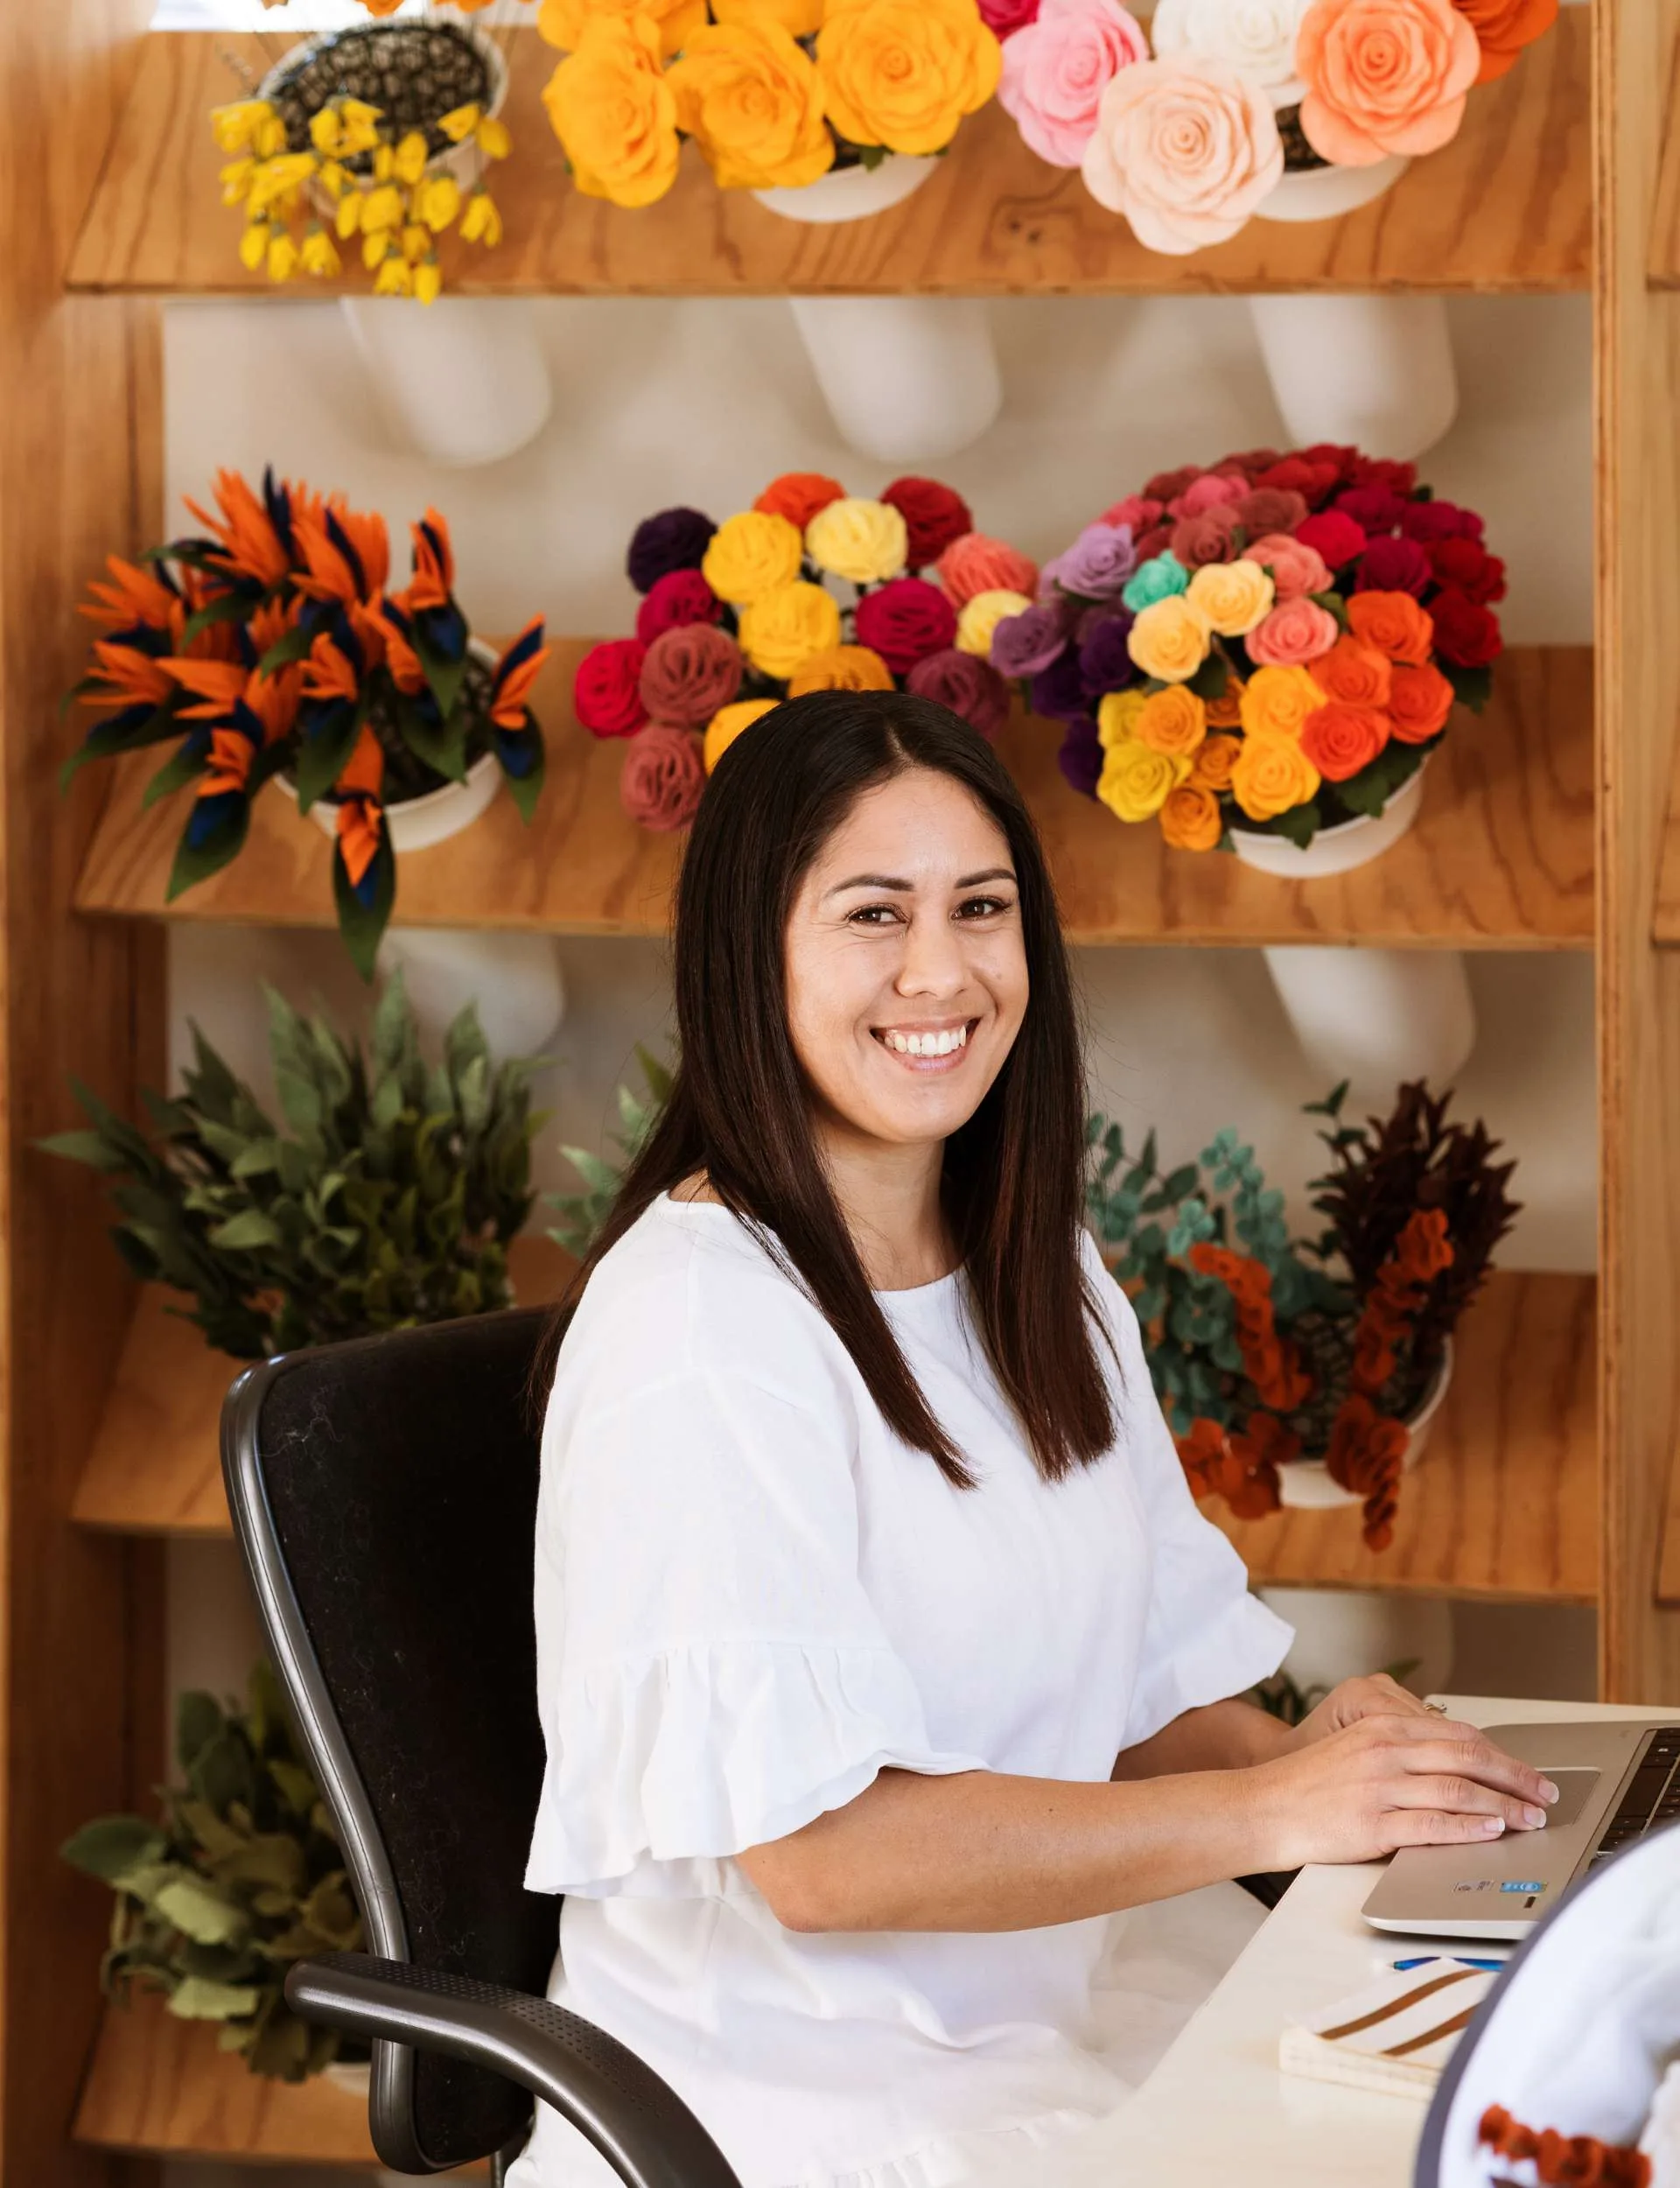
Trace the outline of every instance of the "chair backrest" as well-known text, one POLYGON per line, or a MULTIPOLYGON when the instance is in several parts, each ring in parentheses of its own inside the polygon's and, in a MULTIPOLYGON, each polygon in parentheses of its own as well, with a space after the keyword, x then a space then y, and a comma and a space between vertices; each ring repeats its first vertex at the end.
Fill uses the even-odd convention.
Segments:
MULTIPOLYGON (((556 1945, 558 1902, 525 1893, 521 1882, 544 1763, 536 1704, 532 1585, 540 1425, 527 1393, 547 1313, 519 1309, 283 1356, 248 1371, 230 1392, 222 1416, 222 1462, 234 1519, 271 1652, 340 1837, 373 1954, 543 1994, 556 1945)), ((484 2070, 384 2043, 375 2046, 369 2121, 385 2163, 424 2172, 490 2155, 514 2136, 531 2109, 528 2095, 484 2070)))

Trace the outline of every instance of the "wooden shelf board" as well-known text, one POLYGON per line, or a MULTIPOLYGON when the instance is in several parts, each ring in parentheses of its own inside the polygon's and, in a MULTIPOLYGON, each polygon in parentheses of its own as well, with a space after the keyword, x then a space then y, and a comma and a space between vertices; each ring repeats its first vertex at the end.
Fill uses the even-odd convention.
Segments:
MULTIPOLYGON (((1431 765, 1419 822, 1382 860, 1347 876, 1301 885, 1260 874, 1228 856, 1169 851, 1153 826, 1128 828, 1062 782, 1055 761, 1057 726, 1018 717, 999 745, 1035 812, 1051 858, 1068 937, 1073 943, 1236 946, 1319 943, 1513 950, 1591 948, 1593 925, 1592 656, 1588 649, 1516 649, 1499 663, 1493 701, 1480 718, 1462 712, 1431 765)), ((559 642, 535 694, 548 742, 549 777, 536 819, 528 831, 504 796, 476 825, 446 845, 400 860, 396 917, 403 925, 526 929, 570 934, 663 936, 679 841, 634 827, 618 802, 622 745, 581 731, 570 710, 572 669, 589 641, 559 642)), ((332 922, 329 839, 273 789, 256 801, 248 843, 233 866, 168 905, 164 888, 184 812, 178 798, 143 810, 142 791, 158 759, 149 752, 121 761, 75 891, 82 912, 324 927, 332 922)))
POLYGON ((173 2018, 154 1995, 136 1995, 128 2007, 110 2003, 104 2013, 78 2105, 74 2130, 77 2142, 128 2151, 370 2168, 376 2161, 368 2130, 366 2099, 318 2077, 301 2085, 289 2085, 253 2075, 237 2055, 219 2051, 213 2025, 173 2018))
POLYGON ((1653 919, 1653 941, 1659 946, 1680 946, 1680 733, 1676 733, 1674 744, 1668 804, 1658 860, 1656 898, 1653 919))
POLYGON ((1680 287, 1680 135, 1676 125, 1680 123, 1680 49, 1676 49, 1670 72, 1664 107, 1658 179, 1653 203, 1647 276, 1648 285, 1654 288, 1680 287))
POLYGON ((1361 1543, 1357 1510, 1285 1513, 1259 1521, 1236 1522, 1210 1502, 1205 1508, 1233 1541, 1259 1584, 1380 1588, 1476 1598, 1590 1603, 1597 1600, 1600 1530, 1596 1421, 1596 1284, 1591 1276, 1497 1272, 1460 1327, 1453 1381, 1423 1459, 1404 1480, 1395 1540, 1385 1553, 1371 1553, 1361 1543))
MULTIPOLYGON (((141 1534, 224 1538, 232 1532, 220 1463, 219 1434, 221 1403, 242 1364, 206 1345, 197 1328, 168 1308, 186 1303, 178 1295, 155 1286, 143 1288, 95 1440, 72 1504, 72 1520, 93 1529, 141 1534)), ((556 1295, 573 1263, 540 1233, 516 1241, 510 1260, 516 1294, 522 1302, 538 1303, 556 1295)))
MULTIPOLYGON (((1413 168, 1377 203, 1336 221, 1302 224, 1254 221, 1233 242, 1181 259, 1148 252, 1086 193, 1079 175, 1040 162, 996 103, 965 123, 939 172, 903 206, 861 223, 816 227, 778 218, 742 191, 718 192, 691 144, 673 192, 655 207, 629 212, 584 197, 572 187, 540 100, 556 56, 528 30, 511 32, 513 156, 494 178, 507 235, 494 253, 453 245, 445 252, 445 278, 459 294, 1071 293, 1421 290, 1495 292, 1585 291, 1590 269, 1589 24, 1585 12, 1569 11, 1502 81, 1475 91, 1457 140, 1413 168)), ((284 47, 274 36, 152 32, 67 268, 72 288, 173 294, 264 294, 270 285, 238 263, 239 213, 221 206, 208 109, 243 89, 231 60, 258 78, 284 47)))

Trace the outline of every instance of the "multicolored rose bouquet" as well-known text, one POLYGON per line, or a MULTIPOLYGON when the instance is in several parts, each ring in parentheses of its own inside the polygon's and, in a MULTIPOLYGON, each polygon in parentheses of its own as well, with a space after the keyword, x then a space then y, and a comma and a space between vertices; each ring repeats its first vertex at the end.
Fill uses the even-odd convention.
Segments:
POLYGON ((578 666, 573 692, 577 719, 595 735, 627 739, 620 791, 626 810, 639 824, 661 831, 686 826, 696 809, 708 771, 735 736, 784 698, 822 689, 907 690, 942 702, 990 737, 1009 713, 1008 684, 985 658, 997 618, 1038 584, 1037 566, 1002 542, 975 531, 970 508, 952 489, 928 478, 901 477, 874 499, 852 498, 839 481, 817 473, 787 473, 770 482, 751 508, 718 522, 691 508, 669 508, 640 524, 628 547, 627 574, 641 598, 634 635, 595 645, 578 666))
POLYGON ((245 843, 253 797, 270 776, 286 778, 303 812, 321 800, 336 809, 333 886, 340 932, 365 978, 395 901, 396 865, 388 811, 466 780, 471 768, 499 767, 523 819, 530 820, 543 779, 543 744, 528 696, 546 654, 542 621, 534 621, 499 657, 475 640, 454 597, 454 565, 447 524, 435 509, 412 528, 412 576, 402 589, 388 590, 389 546, 384 519, 266 473, 260 497, 236 472, 218 473, 214 512, 187 501, 204 534, 172 541, 134 565, 113 557, 82 612, 101 628, 92 669, 70 696, 108 711, 64 765, 64 784, 86 762, 165 743, 174 749, 147 789, 146 801, 186 788, 193 797, 169 881, 170 899, 229 864, 245 843))
POLYGON ((836 168, 876 165, 889 154, 929 155, 947 149, 962 118, 986 104, 998 83, 999 46, 974 0, 542 0, 538 27, 544 39, 565 52, 542 95, 579 191, 630 207, 644 207, 664 196, 676 179, 682 137, 694 139, 721 187, 756 189, 805 187, 836 168))
MULTIPOLYGON (((501 217, 484 182, 487 165, 510 151, 508 131, 499 116, 508 72, 499 48, 475 27, 444 21, 406 20, 356 26, 309 40, 280 63, 251 95, 215 108, 211 117, 218 146, 228 159, 220 171, 223 203, 245 210, 241 262, 279 284, 305 274, 329 279, 342 271, 341 247, 358 249, 376 294, 413 296, 429 305, 444 285, 437 240, 450 229, 489 249, 501 240, 501 217)), ((372 16, 389 16, 401 0, 363 0, 372 16)), ((470 12, 488 0, 461 0, 470 12)))
POLYGON ((1308 1111, 1327 1119, 1331 1168, 1308 1189, 1326 1227, 1316 1239, 1291 1238, 1279 1192, 1269 1189, 1251 1149, 1228 1129, 1194 1161, 1162 1175, 1152 1133, 1138 1155, 1128 1158, 1121 1127, 1096 1117, 1088 1127, 1093 1161, 1087 1206, 1096 1237, 1144 1324, 1152 1379, 1197 1496, 1222 1495, 1238 1518, 1261 1518, 1282 1503, 1283 1469, 1301 1459, 1322 1459, 1333 1482, 1362 1502, 1364 1539, 1375 1550, 1389 1545, 1413 1417, 1446 1375, 1451 1333, 1482 1285, 1494 1252, 1518 1210, 1506 1191, 1515 1164, 1493 1161, 1497 1147, 1480 1121, 1470 1128, 1447 1120, 1448 1102, 1418 1082, 1402 1088, 1391 1116, 1353 1128, 1340 1122, 1345 1087, 1308 1111))
POLYGON ((1080 169, 1092 196, 1126 219, 1147 249, 1180 255, 1228 240, 1259 211, 1286 176, 1334 166, 1361 167, 1438 150, 1458 132, 1470 88, 1501 75, 1555 21, 1558 0, 1159 0, 1147 31, 1119 0, 982 0, 982 12, 1004 41, 998 96, 1030 148, 1052 165, 1080 169))
POLYGON ((1504 565, 1484 547, 1482 518, 1418 485, 1415 466, 1369 458, 1349 447, 1322 445, 1286 452, 1260 449, 1160 474, 1110 508, 1042 572, 1037 599, 1013 598, 991 633, 989 658, 1002 675, 1023 682, 1034 712, 1065 723, 1060 763, 1068 782, 1128 822, 1157 821, 1168 844, 1196 852, 1229 846, 1232 832, 1274 834, 1304 848, 1320 829, 1379 814, 1442 739, 1455 698, 1481 708, 1503 641, 1492 605, 1505 593, 1504 565))

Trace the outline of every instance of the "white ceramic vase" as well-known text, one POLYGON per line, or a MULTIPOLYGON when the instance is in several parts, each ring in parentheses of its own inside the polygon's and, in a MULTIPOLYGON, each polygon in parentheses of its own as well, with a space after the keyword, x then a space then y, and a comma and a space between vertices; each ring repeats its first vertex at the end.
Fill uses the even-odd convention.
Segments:
POLYGON ((1272 193, 1257 207, 1255 217, 1281 222, 1305 222, 1339 217, 1376 200, 1394 186, 1411 164, 1406 156, 1395 155, 1367 166, 1329 165, 1286 172, 1272 193))
POLYGON ((1317 831, 1310 844, 1300 847, 1281 836, 1233 826, 1228 830, 1234 855, 1243 864, 1283 879, 1302 880, 1326 878, 1354 871, 1385 853, 1408 832, 1418 816, 1428 760, 1389 798, 1381 815, 1363 817, 1317 831))
POLYGON ((540 433, 552 412, 552 389, 548 361, 538 335, 536 306, 527 298, 466 298, 446 294, 424 307, 401 298, 344 295, 338 305, 392 436, 406 449, 446 468, 465 468, 500 462, 524 448, 540 433))
POLYGON ((829 225, 871 217, 906 200, 934 172, 939 161, 933 156, 890 155, 872 168, 858 165, 830 171, 808 186, 754 190, 751 194, 761 205, 783 218, 810 224, 829 225))
POLYGON ((1306 445, 1322 441, 1354 445, 1385 457, 1407 460, 1421 455, 1446 435, 1458 414, 1458 389, 1445 298, 1428 295, 1279 294, 1251 296, 1249 307, 1278 410, 1292 440, 1306 445))
POLYGON ((423 1034, 436 1042, 467 1002, 476 1003, 480 1022, 494 1058, 529 1058, 544 1053, 564 1020, 566 1000, 559 944, 555 936, 541 933, 392 927, 382 939, 376 963, 382 980, 399 971, 423 1034))
POLYGON ((1452 1085, 1474 1048, 1476 1016, 1462 952, 1435 949, 1388 950, 1320 945, 1268 946, 1263 952, 1271 979, 1303 1053, 1326 1085, 1347 1081, 1356 1101, 1388 1105, 1399 1084, 1422 1076, 1440 1090, 1452 1085))
MULTIPOLYGON (((1279 1467, 1280 1497, 1284 1508, 1306 1510, 1339 1509, 1360 1504, 1363 1499, 1334 1482, 1323 1460, 1301 1459, 1279 1467)), ((1408 1442, 1402 1469, 1409 1472, 1425 1455, 1432 1427, 1450 1388, 1453 1364, 1452 1343, 1448 1339, 1438 1374, 1407 1422, 1408 1442)))
POLYGON ((977 439, 995 420, 1003 399, 1002 380, 986 305, 978 298, 902 297, 794 297, 788 303, 837 431, 853 450, 884 463, 928 462, 948 457, 977 439))

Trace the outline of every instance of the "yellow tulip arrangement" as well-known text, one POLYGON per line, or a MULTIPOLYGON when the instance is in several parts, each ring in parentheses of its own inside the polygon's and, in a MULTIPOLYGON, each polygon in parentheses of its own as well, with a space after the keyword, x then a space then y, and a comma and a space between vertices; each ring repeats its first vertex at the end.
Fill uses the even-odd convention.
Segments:
POLYGON ((971 0, 542 0, 538 32, 564 53, 542 95, 579 191, 632 208, 660 200, 676 181, 682 137, 694 138, 720 187, 755 189, 807 186, 836 167, 877 165, 887 154, 925 155, 944 151, 963 117, 984 105, 998 88, 1001 48, 971 0))
POLYGON ((243 207, 246 223, 239 250, 243 265, 280 284, 305 274, 330 279, 342 271, 344 252, 358 249, 376 294, 412 296, 429 305, 443 288, 437 238, 452 228, 466 241, 493 248, 502 237, 501 216, 482 179, 486 164, 505 158, 511 146, 506 125, 480 102, 466 102, 438 116, 430 126, 448 142, 441 153, 425 127, 396 127, 379 107, 360 97, 340 94, 310 113, 304 141, 294 113, 290 130, 276 100, 256 95, 218 106, 211 116, 216 141, 228 160, 220 173, 224 204, 243 207), (477 179, 465 185, 445 163, 454 160, 453 147, 477 152, 477 179))

